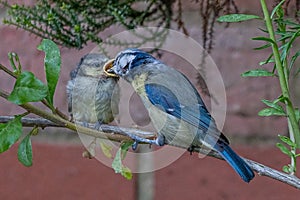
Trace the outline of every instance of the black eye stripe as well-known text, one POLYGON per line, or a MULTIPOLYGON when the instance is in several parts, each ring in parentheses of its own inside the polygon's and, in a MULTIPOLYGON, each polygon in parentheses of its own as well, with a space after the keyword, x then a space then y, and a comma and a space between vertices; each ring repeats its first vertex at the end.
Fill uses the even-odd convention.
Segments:
POLYGON ((128 63, 122 68, 124 69, 128 69, 129 67, 129 63, 128 63))
POLYGON ((143 51, 136 49, 128 49, 130 50, 125 50, 125 51, 120 53, 117 57, 115 61, 115 64, 119 66, 119 68, 123 71, 127 71, 132 69, 138 66, 150 63, 156 60, 153 56, 143 51))

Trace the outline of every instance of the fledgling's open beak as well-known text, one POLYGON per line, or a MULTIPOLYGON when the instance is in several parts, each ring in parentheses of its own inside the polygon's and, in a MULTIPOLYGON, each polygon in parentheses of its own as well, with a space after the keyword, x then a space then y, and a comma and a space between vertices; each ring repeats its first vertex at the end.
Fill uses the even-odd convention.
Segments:
POLYGON ((119 76, 115 74, 113 67, 114 59, 112 59, 108 61, 105 63, 103 70, 104 69, 105 74, 109 77, 119 77, 119 76))

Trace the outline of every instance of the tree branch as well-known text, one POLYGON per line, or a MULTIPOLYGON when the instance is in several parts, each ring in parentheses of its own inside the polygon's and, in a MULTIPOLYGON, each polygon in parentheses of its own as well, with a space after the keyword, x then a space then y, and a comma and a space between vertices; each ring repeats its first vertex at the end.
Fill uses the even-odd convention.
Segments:
MULTIPOLYGON (((67 122, 78 128, 70 130, 76 131, 80 131, 80 133, 86 134, 98 138, 104 138, 120 142, 126 140, 132 140, 131 137, 133 135, 149 139, 155 138, 153 137, 157 136, 153 133, 131 128, 122 128, 114 126, 108 125, 101 125, 100 127, 101 131, 98 131, 88 128, 77 125, 71 122, 67 122)), ((300 179, 296 177, 276 170, 262 164, 249 159, 245 159, 251 168, 259 174, 259 175, 268 177, 274 179, 292 186, 300 190, 300 179)), ((54 127, 69 128, 71 127, 63 123, 55 123, 49 120, 40 118, 33 118, 23 117, 22 122, 23 126, 29 127, 38 126, 42 128, 50 127, 54 127)), ((200 148, 195 148, 193 151, 219 159, 223 159, 218 153, 207 148, 204 147, 200 148)), ((0 116, 0 123, 5 123, 13 119, 15 117, 9 116, 0 116)), ((93 124, 88 124, 88 127, 93 127, 93 124)), ((176 146, 183 149, 185 147, 176 146)))

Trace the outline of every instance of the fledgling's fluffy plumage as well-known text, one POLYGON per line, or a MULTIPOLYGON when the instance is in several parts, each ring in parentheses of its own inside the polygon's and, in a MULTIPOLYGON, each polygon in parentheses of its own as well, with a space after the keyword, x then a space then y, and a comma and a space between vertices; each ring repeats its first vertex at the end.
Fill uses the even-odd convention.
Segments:
POLYGON ((78 65, 75 69, 71 71, 70 75, 70 79, 67 84, 68 109, 71 115, 75 121, 86 123, 99 123, 99 124, 112 122, 114 120, 114 116, 118 114, 119 110, 118 106, 120 98, 120 92, 118 83, 118 78, 109 77, 104 73, 103 68, 104 64, 108 61, 108 58, 101 54, 96 53, 92 53, 86 55, 82 57, 78 65))
POLYGON ((198 92, 188 79, 181 73, 173 68, 167 66, 146 52, 136 49, 128 49, 119 53, 116 57, 113 66, 111 70, 116 74, 123 78, 130 83, 141 98, 148 112, 152 122, 158 132, 158 138, 154 141, 139 140, 145 142, 160 145, 173 143, 188 148, 199 147, 203 144, 219 152, 222 156, 233 168, 241 177, 244 181, 249 182, 254 176, 253 172, 246 162, 235 153, 230 147, 227 139, 218 129, 214 120, 208 111, 198 92))

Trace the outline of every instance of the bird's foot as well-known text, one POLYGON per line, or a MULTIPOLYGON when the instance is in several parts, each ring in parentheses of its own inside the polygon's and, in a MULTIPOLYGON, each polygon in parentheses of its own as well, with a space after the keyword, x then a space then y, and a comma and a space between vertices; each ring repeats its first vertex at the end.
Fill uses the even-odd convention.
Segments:
POLYGON ((84 127, 89 128, 89 124, 86 122, 76 122, 76 124, 77 124, 84 127))
POLYGON ((98 121, 94 124, 94 129, 99 131, 101 128, 102 123, 98 121))
POLYGON ((132 150, 135 151, 137 149, 138 145, 138 141, 136 139, 132 145, 132 150))
POLYGON ((73 123, 74 123, 74 121, 73 114, 70 114, 70 116, 69 121, 73 123))
POLYGON ((193 151, 194 153, 195 147, 196 146, 190 145, 192 146, 188 147, 187 151, 191 154, 189 155, 192 155, 193 151))
POLYGON ((132 150, 134 150, 134 152, 137 148, 139 143, 143 143, 150 144, 150 145, 154 144, 158 146, 163 146, 165 143, 165 137, 161 135, 157 135, 159 136, 154 140, 143 138, 138 136, 134 136, 130 137, 134 140, 134 142, 132 146, 132 150))

